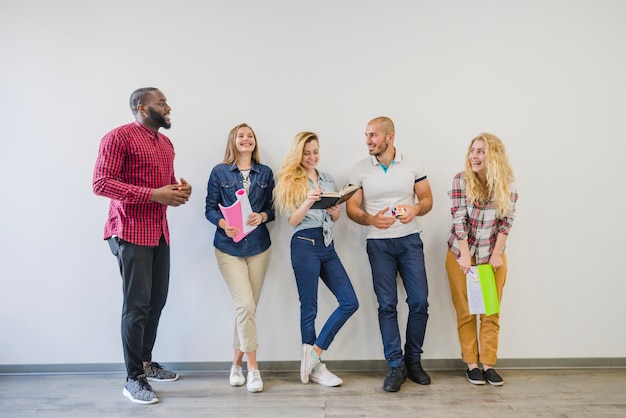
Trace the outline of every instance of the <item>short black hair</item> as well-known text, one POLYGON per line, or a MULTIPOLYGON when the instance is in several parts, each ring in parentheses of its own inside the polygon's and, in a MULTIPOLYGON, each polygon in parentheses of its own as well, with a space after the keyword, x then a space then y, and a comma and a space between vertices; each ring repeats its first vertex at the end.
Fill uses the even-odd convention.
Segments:
POLYGON ((135 116, 137 112, 137 106, 142 103, 144 103, 147 97, 150 96, 153 91, 157 91, 158 89, 154 87, 143 87, 145 88, 140 88, 136 90, 131 94, 130 99, 130 108, 135 116))

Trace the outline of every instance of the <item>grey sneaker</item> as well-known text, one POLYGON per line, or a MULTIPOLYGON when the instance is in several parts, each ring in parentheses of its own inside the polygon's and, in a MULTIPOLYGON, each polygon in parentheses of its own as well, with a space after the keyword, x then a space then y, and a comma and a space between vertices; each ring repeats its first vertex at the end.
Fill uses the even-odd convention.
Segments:
POLYGON ((171 371, 164 369, 160 364, 155 362, 152 362, 144 368, 145 374, 147 380, 154 381, 169 382, 177 380, 179 377, 177 374, 171 371))
POLYGON ((134 379, 130 379, 128 378, 123 390, 123 395, 133 402, 139 404, 153 404, 159 402, 159 400, 156 394, 150 385, 146 380, 145 375, 141 375, 134 379))

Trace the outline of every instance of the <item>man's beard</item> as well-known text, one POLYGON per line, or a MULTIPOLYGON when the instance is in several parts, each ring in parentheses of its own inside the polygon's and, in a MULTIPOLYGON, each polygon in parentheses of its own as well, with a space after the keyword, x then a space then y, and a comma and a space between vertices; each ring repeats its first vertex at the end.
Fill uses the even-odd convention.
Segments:
POLYGON ((153 107, 148 107, 148 113, 150 118, 155 122, 156 122, 158 126, 164 128, 164 129, 168 129, 171 127, 171 123, 165 120, 164 116, 159 113, 152 108, 153 107))
POLYGON ((390 144, 385 143, 384 146, 385 144, 384 148, 380 148, 380 146, 378 149, 374 150, 374 153, 372 153, 373 156, 378 157, 384 153, 388 148, 388 145, 390 144))

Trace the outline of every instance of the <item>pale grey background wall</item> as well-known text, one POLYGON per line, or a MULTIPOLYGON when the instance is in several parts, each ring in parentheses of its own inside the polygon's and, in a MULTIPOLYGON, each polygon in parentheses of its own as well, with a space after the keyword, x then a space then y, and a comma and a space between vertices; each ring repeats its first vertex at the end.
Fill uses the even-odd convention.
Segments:
MULTIPOLYGON (((24 0, 0 3, 0 176, 3 180, 0 235, 0 364, 122 363, 119 329, 121 290, 116 263, 101 235, 109 201, 92 194, 91 177, 99 141, 108 130, 133 120, 127 103, 130 92, 140 86, 157 86, 166 94, 173 109, 170 136, 177 150, 176 171, 195 187, 189 204, 168 211, 172 233, 172 276, 170 298, 162 319, 154 358, 162 362, 230 361, 233 319, 232 302, 216 266, 212 246, 214 227, 203 218, 206 183, 211 167, 222 159, 227 132, 237 123, 247 121, 257 132, 263 162, 277 169, 296 132, 313 129, 321 137, 321 167, 343 184, 353 163, 367 154, 363 134, 368 119, 386 114, 396 121, 396 146, 425 162, 434 194, 434 210, 421 220, 430 284, 430 313, 424 359, 455 359, 459 357, 455 320, 443 265, 450 219, 447 192, 453 175, 462 168, 466 146, 475 134, 488 130, 500 136, 507 145, 518 180, 518 217, 508 243, 509 275, 503 302, 500 358, 626 358, 623 251, 624 114, 626 60, 624 54, 626 3, 618 0, 439 1, 254 1, 111 1, 105 2, 24 0)), ((298 300, 288 255, 290 230, 284 217, 271 224, 273 254, 258 314, 261 360, 298 360, 299 352, 298 300)), ((344 216, 336 230, 336 246, 354 282, 362 306, 325 355, 327 360, 383 359, 362 229, 344 216)), ((320 293, 320 317, 326 317, 335 304, 323 286, 320 293)))

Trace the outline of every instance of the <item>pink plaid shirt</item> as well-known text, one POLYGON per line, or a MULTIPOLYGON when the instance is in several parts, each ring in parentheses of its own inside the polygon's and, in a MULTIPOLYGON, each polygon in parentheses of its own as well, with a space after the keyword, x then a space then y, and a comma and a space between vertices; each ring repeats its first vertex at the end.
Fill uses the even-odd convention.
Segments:
POLYGON ((145 246, 157 246, 162 235, 169 245, 169 231, 166 215, 167 205, 151 201, 152 190, 170 184, 178 183, 174 175, 174 149, 170 140, 163 134, 155 132, 136 121, 112 130, 102 138, 94 171, 93 182, 94 194, 111 198, 108 217, 104 230, 104 240, 114 235, 133 244, 145 246))
POLYGON ((463 173, 457 173, 454 178, 452 188, 448 193, 451 200, 451 213, 454 220, 448 242, 449 249, 456 255, 460 256, 460 249, 458 245, 458 240, 467 239, 471 256, 475 255, 477 264, 484 264, 488 263, 495 245, 498 233, 508 235, 514 221, 515 205, 518 198, 514 181, 509 182, 510 196, 511 196, 508 211, 503 218, 496 218, 496 208, 493 201, 483 202, 472 204, 467 201, 466 194, 466 187, 463 173))

